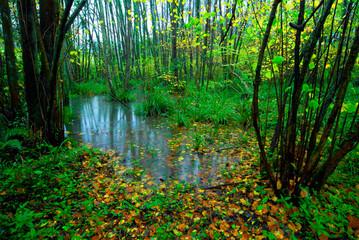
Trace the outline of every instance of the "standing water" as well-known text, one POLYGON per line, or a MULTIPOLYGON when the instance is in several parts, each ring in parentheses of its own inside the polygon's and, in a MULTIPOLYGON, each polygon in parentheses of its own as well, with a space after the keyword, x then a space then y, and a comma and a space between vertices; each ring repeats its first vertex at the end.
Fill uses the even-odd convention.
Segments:
POLYGON ((73 113, 80 116, 66 126, 67 135, 83 143, 105 151, 112 150, 122 157, 119 163, 128 167, 141 167, 148 172, 150 176, 156 179, 164 179, 169 178, 182 180, 189 182, 202 179, 215 180, 217 171, 219 167, 228 161, 228 158, 219 154, 201 154, 192 151, 188 140, 190 136, 181 136, 186 133, 172 128, 159 118, 142 117, 135 114, 135 106, 140 103, 132 103, 128 104, 128 108, 120 103, 109 101, 106 96, 88 96, 71 99, 70 103, 72 108, 73 113))

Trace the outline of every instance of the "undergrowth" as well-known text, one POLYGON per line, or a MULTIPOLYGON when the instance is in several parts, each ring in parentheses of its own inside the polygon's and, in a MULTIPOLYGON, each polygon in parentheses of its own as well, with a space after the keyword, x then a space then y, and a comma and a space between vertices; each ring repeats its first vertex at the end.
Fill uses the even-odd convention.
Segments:
MULTIPOLYGON (((72 238, 109 238, 113 237, 141 239, 174 239, 187 237, 194 239, 243 239, 316 239, 321 238, 357 239, 359 231, 357 224, 359 212, 359 182, 352 181, 351 187, 343 186, 335 175, 320 193, 310 193, 304 188, 296 207, 290 197, 277 198, 268 186, 268 180, 263 180, 258 171, 257 160, 250 147, 231 153, 244 160, 235 164, 227 164, 216 174, 220 181, 212 184, 217 187, 210 189, 201 189, 192 184, 171 179, 155 184, 156 179, 149 178, 143 167, 134 163, 133 167, 127 168, 121 165, 122 159, 66 141, 59 147, 54 147, 38 142, 32 150, 28 149, 20 160, 7 165, 0 173, 0 235, 7 239, 72 238), (32 151, 38 151, 38 155, 28 154, 32 151), (229 185, 218 186, 223 182, 229 185)), ((209 133, 200 135, 197 130, 193 129, 193 147, 201 146, 209 133)), ((214 129, 210 134, 217 134, 214 129)), ((352 179, 347 175, 341 177, 352 179)))
POLYGON ((106 94, 110 91, 109 90, 108 84, 104 83, 105 82, 100 82, 92 80, 85 82, 74 83, 74 87, 73 94, 78 95, 99 95, 106 94))
POLYGON ((215 88, 205 89, 198 91, 194 85, 189 83, 183 91, 173 91, 173 85, 168 85, 168 79, 164 82, 156 82, 156 87, 150 87, 148 91, 147 89, 145 101, 138 107, 137 113, 145 116, 164 115, 168 116, 179 126, 188 126, 189 123, 196 122, 213 123, 215 127, 222 125, 226 125, 234 123, 238 123, 242 126, 248 126, 250 123, 250 100, 230 89, 215 88))

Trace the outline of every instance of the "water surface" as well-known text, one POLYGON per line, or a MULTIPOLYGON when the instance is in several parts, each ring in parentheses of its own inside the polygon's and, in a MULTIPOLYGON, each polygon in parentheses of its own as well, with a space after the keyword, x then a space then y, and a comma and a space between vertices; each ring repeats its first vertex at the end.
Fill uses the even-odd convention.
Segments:
POLYGON ((135 106, 140 103, 130 103, 127 107, 117 102, 109 101, 106 96, 88 96, 71 99, 70 103, 74 113, 80 116, 71 123, 66 125, 67 135, 76 139, 84 144, 88 144, 95 148, 99 148, 105 151, 115 150, 117 154, 121 156, 118 164, 130 167, 141 167, 145 169, 151 177, 160 180, 168 178, 183 180, 187 182, 198 182, 209 183, 215 180, 217 172, 221 166, 230 159, 220 154, 203 154, 192 151, 191 146, 191 135, 184 130, 175 129, 166 124, 163 118, 154 118, 142 117, 135 114, 135 106))

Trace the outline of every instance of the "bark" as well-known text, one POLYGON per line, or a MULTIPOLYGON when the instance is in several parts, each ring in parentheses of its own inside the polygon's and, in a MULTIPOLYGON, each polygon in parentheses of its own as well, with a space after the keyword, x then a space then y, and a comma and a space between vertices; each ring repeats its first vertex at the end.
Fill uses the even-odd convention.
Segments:
POLYGON ((178 67, 177 50, 177 35, 178 19, 175 18, 175 14, 176 15, 180 13, 175 13, 174 9, 176 9, 176 4, 174 1, 171 5, 171 9, 172 15, 171 14, 172 36, 172 70, 173 74, 178 80, 178 67))
POLYGON ((104 22, 101 25, 101 32, 103 40, 102 43, 104 52, 104 56, 105 67, 104 65, 105 71, 105 77, 107 80, 108 81, 111 93, 111 94, 115 94, 115 90, 112 83, 112 76, 111 72, 109 68, 110 67, 109 56, 109 41, 106 28, 105 17, 103 5, 102 1, 98 1, 97 3, 99 7, 99 11, 100 21, 104 22))
MULTIPOLYGON (((124 88, 125 90, 129 90, 129 83, 131 75, 130 71, 131 65, 131 39, 132 21, 131 16, 128 16, 124 18, 127 23, 127 26, 125 38, 125 48, 126 46, 125 53, 126 57, 125 55, 126 64, 125 71, 124 88)), ((128 10, 131 10, 131 3, 128 1, 130 0, 125 0, 125 6, 126 14, 128 10)))
POLYGON ((31 126, 34 130, 38 130, 42 129, 45 125, 45 118, 43 110, 41 107, 40 93, 41 89, 39 87, 39 64, 37 56, 38 56, 38 42, 35 23, 35 18, 34 14, 36 14, 34 11, 33 1, 23 0, 18 0, 17 4, 20 27, 23 65, 24 71, 25 90, 25 94, 27 105, 27 109, 31 126))
POLYGON ((252 107, 252 120, 260 150, 260 155, 261 169, 265 170, 269 176, 270 182, 273 188, 277 192, 277 188, 275 179, 270 166, 266 155, 264 143, 261 135, 259 123, 259 110, 258 106, 259 96, 259 88, 261 84, 261 70, 264 58, 265 49, 266 49, 269 39, 270 32, 273 24, 278 6, 281 0, 275 0, 272 7, 270 15, 260 49, 257 63, 256 72, 255 78, 253 84, 254 90, 253 94, 252 107))
POLYGON ((5 49, 6 69, 7 73, 8 85, 10 93, 11 103, 11 109, 18 111, 20 110, 20 103, 18 87, 18 78, 16 66, 16 59, 14 49, 15 48, 13 38, 13 31, 11 25, 11 21, 10 10, 8 0, 0 0, 0 11, 2 23, 3 30, 3 34, 5 45, 5 49))
MULTIPOLYGON (((312 170, 316 165, 320 156, 321 151, 328 136, 342 107, 344 99, 350 80, 351 76, 351 72, 353 71, 355 63, 359 53, 359 26, 357 26, 355 32, 355 36, 348 59, 346 63, 341 81, 340 87, 337 94, 333 109, 330 115, 324 128, 323 134, 319 142, 316 150, 308 164, 310 166, 308 169, 310 173, 312 170)), ((319 170, 311 184, 316 188, 319 189, 322 187, 329 175, 333 173, 339 163, 349 151, 353 150, 358 143, 359 137, 359 123, 358 120, 353 129, 345 139, 339 146, 332 158, 322 165, 321 169, 319 170)))

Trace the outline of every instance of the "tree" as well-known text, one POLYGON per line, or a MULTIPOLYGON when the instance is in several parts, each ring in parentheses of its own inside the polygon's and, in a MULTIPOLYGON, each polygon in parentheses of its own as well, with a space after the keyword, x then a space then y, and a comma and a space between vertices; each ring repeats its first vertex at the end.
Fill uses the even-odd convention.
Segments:
MULTIPOLYGON (((11 109, 18 111, 20 110, 20 101, 18 87, 18 78, 16 64, 16 59, 14 49, 15 48, 14 43, 13 32, 12 27, 9 4, 8 0, 0 0, 0 12, 2 23, 3 31, 3 35, 5 43, 5 51, 6 67, 8 84, 10 93, 11 101, 11 109)), ((13 112, 13 118, 15 115, 13 112)))
MULTIPOLYGON (((358 107, 343 117, 343 105, 353 69, 359 52, 359 25, 355 26, 354 37, 349 24, 355 24, 352 20, 357 13, 352 1, 336 7, 336 11, 342 10, 344 14, 344 20, 338 31, 341 35, 335 35, 331 29, 325 29, 329 22, 328 17, 332 12, 334 0, 324 2, 307 12, 305 8, 305 0, 300 1, 298 20, 296 24, 290 23, 291 27, 296 30, 295 45, 293 52, 294 68, 290 68, 285 81, 274 84, 278 104, 277 113, 277 123, 269 144, 266 143, 266 130, 267 116, 264 120, 260 117, 259 98, 261 79, 261 71, 271 31, 277 8, 281 0, 275 0, 272 9, 259 53, 253 85, 254 89, 252 107, 252 118, 257 140, 259 145, 262 171, 266 173, 277 194, 284 193, 298 195, 301 187, 308 186, 313 189, 320 190, 325 182, 348 152, 354 149, 358 143, 359 122, 357 117, 358 107), (301 36, 309 20, 318 12, 318 15, 306 41, 302 40, 301 36), (320 40, 325 34, 327 46, 323 48, 320 40), (334 50, 332 64, 328 66, 328 57, 334 50), (307 19, 303 16, 308 12, 307 19), (343 49, 346 44, 347 50, 343 49), (314 53, 317 54, 313 60, 314 53), (334 41, 336 37, 338 41, 334 41), (262 122, 262 126, 258 123, 262 122)), ((279 55, 271 59, 273 68, 284 64, 284 58, 279 55)))
POLYGON ((59 9, 58 1, 54 0, 47 0, 40 1, 40 21, 39 23, 34 0, 19 0, 17 4, 18 10, 22 43, 23 62, 26 99, 30 122, 34 131, 41 131, 48 142, 55 145, 60 143, 64 140, 64 135, 62 117, 62 95, 60 94, 58 74, 61 52, 66 33, 68 32, 74 20, 88 0, 82 0, 70 17, 70 12, 74 1, 70 0, 66 2, 65 10, 62 14, 60 22, 58 21, 59 9), (37 58, 40 51, 41 59, 37 58))

